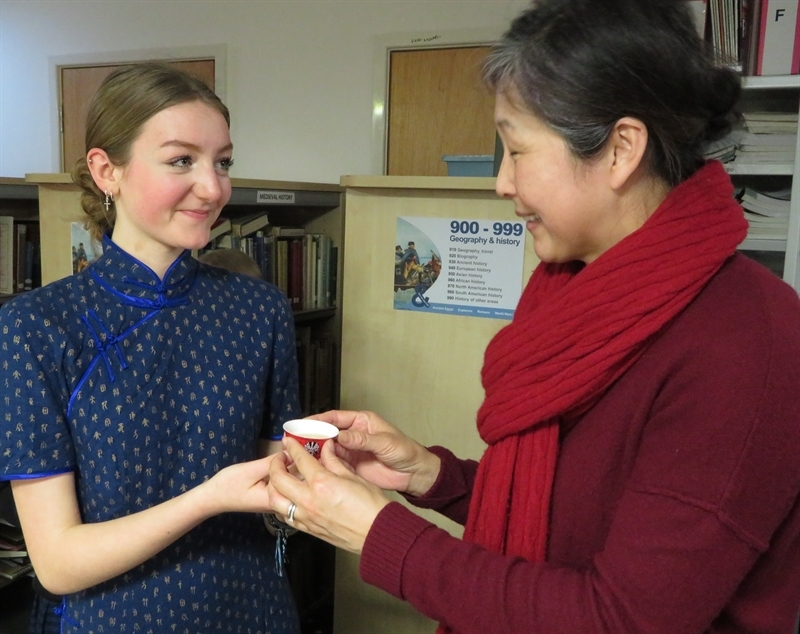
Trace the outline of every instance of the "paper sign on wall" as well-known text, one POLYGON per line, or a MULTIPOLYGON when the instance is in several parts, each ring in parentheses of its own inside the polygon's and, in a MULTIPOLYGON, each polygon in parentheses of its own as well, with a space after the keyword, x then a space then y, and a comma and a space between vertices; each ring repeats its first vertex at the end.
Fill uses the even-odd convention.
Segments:
POLYGON ((74 222, 71 225, 71 245, 72 273, 78 273, 84 269, 102 254, 102 245, 94 241, 89 233, 84 226, 84 223, 74 222))
POLYGON ((490 318, 511 319, 522 291, 525 231, 524 223, 518 222, 502 222, 494 220, 454 219, 422 217, 398 217, 395 252, 394 309, 490 318))

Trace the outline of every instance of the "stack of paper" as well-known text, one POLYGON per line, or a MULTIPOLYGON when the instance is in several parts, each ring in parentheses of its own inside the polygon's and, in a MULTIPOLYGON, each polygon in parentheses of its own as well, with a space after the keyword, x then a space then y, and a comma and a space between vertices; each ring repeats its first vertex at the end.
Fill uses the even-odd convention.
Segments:
POLYGON ((787 239, 790 205, 790 188, 765 192, 746 187, 740 193, 740 201, 744 211, 744 215, 750 226, 747 237, 765 239, 787 239))
POLYGON ((757 134, 792 134, 797 132, 798 120, 798 112, 753 111, 744 113, 743 116, 746 127, 749 132, 757 134))
POLYGON ((750 131, 743 134, 737 149, 738 160, 749 163, 794 163, 797 140, 796 128, 794 133, 755 133, 750 131))

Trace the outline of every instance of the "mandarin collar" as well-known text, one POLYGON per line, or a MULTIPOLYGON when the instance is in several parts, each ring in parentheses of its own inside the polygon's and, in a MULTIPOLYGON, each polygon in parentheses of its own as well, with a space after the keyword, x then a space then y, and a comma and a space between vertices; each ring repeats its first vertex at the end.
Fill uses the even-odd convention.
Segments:
POLYGON ((187 296, 193 285, 199 265, 188 250, 184 250, 170 266, 162 281, 152 269, 121 248, 106 234, 102 239, 103 254, 91 264, 88 270, 91 275, 101 286, 119 297, 124 303, 149 308, 160 308, 188 303, 187 296))

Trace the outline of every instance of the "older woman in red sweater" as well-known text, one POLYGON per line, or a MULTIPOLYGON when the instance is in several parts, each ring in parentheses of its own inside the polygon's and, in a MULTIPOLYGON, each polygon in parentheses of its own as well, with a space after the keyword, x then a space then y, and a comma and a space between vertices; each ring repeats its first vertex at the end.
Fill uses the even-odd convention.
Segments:
POLYGON ((372 412, 331 412, 320 416, 342 428, 337 448, 325 447, 319 464, 290 439, 271 465, 270 503, 297 527, 361 555, 361 576, 441 622, 442 632, 652 633, 753 632, 780 634, 794 633, 800 598, 800 300, 792 288, 736 251, 748 228, 722 165, 703 160, 703 146, 730 130, 741 85, 734 71, 716 65, 701 43, 685 3, 674 0, 541 0, 516 19, 485 64, 485 81, 496 93, 495 123, 505 149, 496 191, 514 202, 542 261, 524 291, 513 320, 488 345, 482 375, 486 396, 478 414, 478 429, 488 447, 480 463, 459 460, 443 447, 424 448, 372 412), (461 541, 384 496, 381 489, 397 490, 418 506, 435 509, 467 527, 461 541))

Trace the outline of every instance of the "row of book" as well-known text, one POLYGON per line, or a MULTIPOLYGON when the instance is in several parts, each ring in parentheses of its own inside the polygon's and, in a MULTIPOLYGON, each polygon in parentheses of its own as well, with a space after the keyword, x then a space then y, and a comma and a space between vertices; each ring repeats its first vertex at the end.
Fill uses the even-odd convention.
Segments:
POLYGON ((736 196, 743 208, 745 217, 749 224, 748 237, 762 239, 786 239, 788 234, 791 189, 789 187, 777 190, 760 191, 750 187, 744 187, 737 191, 736 196))
POLYGON ((10 487, 7 482, 0 484, 0 588, 24 576, 33 574, 31 565, 14 507, 10 487))
POLYGON ((338 404, 335 398, 337 391, 338 374, 336 370, 339 366, 338 361, 338 350, 334 337, 329 333, 313 329, 309 326, 297 326, 296 331, 296 340, 301 408, 305 416, 336 408, 338 404))
POLYGON ((21 220, 11 216, 0 216, 0 295, 5 295, 17 293, 37 287, 41 285, 41 277, 39 251, 39 222, 32 220, 21 220))
POLYGON ((705 153, 708 158, 715 158, 725 163, 734 161, 744 164, 794 164, 797 142, 798 112, 780 112, 754 111, 743 113, 743 125, 737 128, 724 138, 710 145, 705 153))
POLYGON ((723 61, 741 69, 743 76, 768 76, 798 74, 800 70, 800 58, 794 54, 800 40, 800 25, 798 21, 798 0, 692 0, 698 18, 701 31, 723 61))
POLYGON ((336 306, 338 259, 338 250, 331 238, 323 234, 308 233, 301 227, 269 226, 267 213, 262 213, 234 218, 221 218, 212 229, 211 242, 201 253, 218 248, 232 248, 241 250, 253 258, 261 270, 263 278, 279 287, 289 300, 294 311, 330 308, 336 306))

